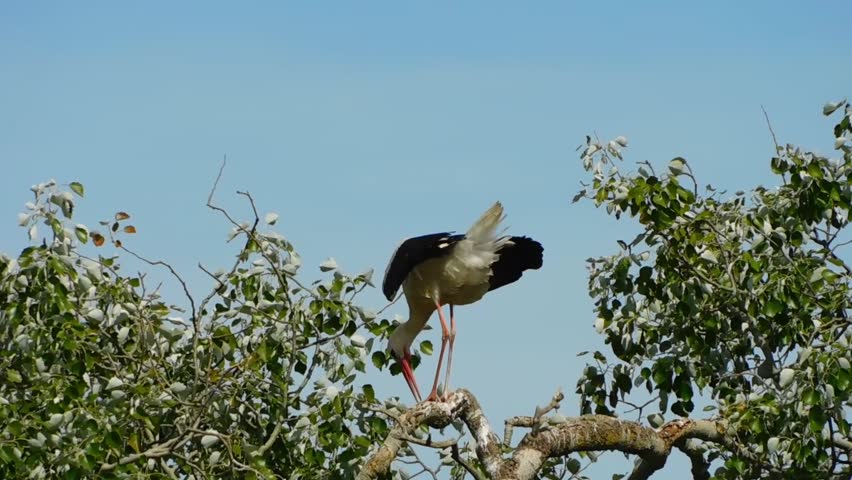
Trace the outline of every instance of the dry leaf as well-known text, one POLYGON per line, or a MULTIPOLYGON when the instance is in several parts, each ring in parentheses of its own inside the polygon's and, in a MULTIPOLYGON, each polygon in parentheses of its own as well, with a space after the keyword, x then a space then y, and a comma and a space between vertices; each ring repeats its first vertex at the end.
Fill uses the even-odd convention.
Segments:
POLYGON ((130 218, 130 216, 127 212, 120 211, 115 214, 115 219, 118 221, 125 220, 130 218))
POLYGON ((125 226, 123 230, 125 233, 132 234, 136 233, 136 228, 133 226, 131 225, 127 225, 129 226, 125 226))
POLYGON ((91 237, 95 246, 99 247, 103 245, 105 240, 103 236, 100 234, 96 232, 92 232, 91 234, 90 232, 90 237, 91 237))

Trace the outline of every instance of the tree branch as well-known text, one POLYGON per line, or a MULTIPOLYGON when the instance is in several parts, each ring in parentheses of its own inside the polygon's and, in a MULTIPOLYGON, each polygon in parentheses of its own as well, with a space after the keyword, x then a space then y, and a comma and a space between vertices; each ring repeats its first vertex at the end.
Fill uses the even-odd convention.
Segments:
MULTIPOLYGON (((730 448, 734 446, 734 439, 727 433, 727 425, 724 421, 681 419, 670 422, 655 430, 638 423, 601 415, 590 415, 565 419, 559 423, 542 424, 539 420, 543 410, 555 408, 559 401, 556 396, 548 407, 538 409, 538 415, 533 417, 514 417, 518 426, 532 427, 540 423, 544 426, 525 435, 508 459, 503 457, 499 440, 492 431, 477 400, 469 391, 460 389, 450 395, 446 402, 428 402, 419 404, 401 415, 385 441, 370 457, 359 474, 358 480, 372 480, 387 472, 405 442, 405 438, 421 425, 442 429, 455 419, 463 420, 476 442, 476 455, 484 467, 488 477, 498 480, 507 479, 533 479, 548 458, 562 457, 574 452, 587 451, 615 450, 640 456, 641 460, 629 479, 645 479, 664 466, 672 448, 676 447, 688 455, 692 461, 694 478, 705 478, 708 466, 701 452, 694 443, 686 440, 697 439, 718 443, 730 448)), ((462 465, 470 471, 469 465, 462 465)))
POLYGON ((504 434, 503 445, 510 448, 514 427, 521 427, 532 428, 534 432, 537 431, 541 418, 552 410, 559 408, 561 402, 564 398, 564 394, 559 390, 556 392, 548 405, 544 407, 536 407, 535 413, 533 417, 523 416, 515 416, 504 421, 504 434))
POLYGON ((453 444, 451 452, 452 454, 452 458, 477 480, 487 480, 487 477, 482 474, 476 467, 472 465, 463 458, 462 459, 458 446, 457 442, 453 444))
POLYGON ((372 480, 387 472, 405 442, 400 437, 409 436, 420 425, 424 424, 434 428, 444 428, 457 418, 464 420, 476 440, 476 450, 477 456, 489 472, 487 458, 499 462, 500 451, 496 437, 491 431, 476 398, 466 390, 460 389, 450 395, 446 402, 426 402, 415 406, 398 417, 397 422, 383 444, 371 456, 362 468, 357 478, 359 480, 372 480))
POLYGON ((682 439, 675 443, 675 446, 688 456, 691 462, 691 471, 693 480, 709 480, 710 476, 709 470, 710 466, 710 462, 704 457, 704 453, 699 447, 701 442, 696 439, 682 439))

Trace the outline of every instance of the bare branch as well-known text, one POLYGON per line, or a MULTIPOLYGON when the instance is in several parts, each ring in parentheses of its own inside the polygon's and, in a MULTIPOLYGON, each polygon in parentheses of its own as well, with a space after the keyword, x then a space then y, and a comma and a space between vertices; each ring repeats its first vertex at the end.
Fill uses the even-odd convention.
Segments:
POLYGON ((197 331, 198 323, 198 319, 194 300, 185 281, 169 263, 161 260, 151 260, 140 255, 122 245, 118 247, 120 249, 126 252, 142 262, 152 266, 162 266, 169 270, 171 274, 180 284, 186 297, 190 304, 192 315, 192 322, 197 331))
POLYGON ((420 439, 404 433, 394 433, 395 436, 405 442, 431 448, 441 449, 457 445, 457 439, 442 440, 434 441, 430 435, 425 439, 420 439))
POLYGON ((533 417, 523 416, 515 416, 504 421, 504 438, 503 443, 505 447, 510 447, 514 427, 519 427, 532 428, 536 431, 542 417, 551 411, 559 408, 561 401, 565 398, 560 388, 554 395, 548 405, 542 408, 537 406, 533 417))
POLYGON ((767 112, 765 108, 761 104, 761 109, 764 115, 766 122, 767 126, 772 137, 773 142, 775 147, 775 155, 778 155, 781 150, 781 148, 778 143, 777 138, 772 126, 767 112))
POLYGON ((227 157, 225 156, 221 164, 216 178, 210 192, 209 193, 207 202, 208 206, 212 204, 212 200, 221 177, 227 161, 227 157))

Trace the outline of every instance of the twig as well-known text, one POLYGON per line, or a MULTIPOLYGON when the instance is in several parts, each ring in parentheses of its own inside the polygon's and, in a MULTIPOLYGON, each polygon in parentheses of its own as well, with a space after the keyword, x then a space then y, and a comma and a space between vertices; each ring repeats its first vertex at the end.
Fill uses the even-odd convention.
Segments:
POLYGON ((458 447, 458 443, 457 442, 452 445, 451 453, 454 460, 460 465, 472 476, 477 480, 487 480, 487 477, 483 474, 476 468, 464 459, 462 458, 458 447))
POLYGON ((781 149, 777 140, 777 138, 772 126, 766 110, 762 104, 761 109, 763 113, 769 130, 775 147, 775 153, 776 155, 780 153, 781 149))
POLYGON ((260 456, 264 454, 268 449, 272 447, 280 433, 285 420, 282 419, 277 422, 267 441, 251 454, 254 456, 260 456))
POLYGON ((373 405, 365 404, 359 404, 360 407, 371 411, 385 415, 393 419, 397 422, 400 422, 400 416, 397 414, 383 407, 373 405))
POLYGON ((171 479, 176 480, 178 480, 178 477, 174 469, 168 466, 167 462, 163 459, 161 457, 160 462, 160 464, 163 469, 171 479))
POLYGON ((441 449, 453 446, 457 444, 457 440, 453 439, 449 440, 433 441, 430 434, 425 441, 404 433, 397 432, 391 434, 395 436, 395 437, 406 442, 426 447, 441 449))
POLYGON ((387 309, 391 306, 395 304, 403 295, 403 291, 400 291, 393 301, 390 302, 377 312, 377 316, 381 314, 387 309))
POLYGON ((122 245, 119 248, 141 261, 153 266, 162 266, 168 269, 171 274, 181 285, 184 292, 185 296, 190 303, 192 315, 192 322, 197 328, 197 315, 194 300, 186 283, 173 267, 168 263, 161 260, 150 260, 138 254, 122 245))
POLYGON ((504 420, 504 436, 503 445, 510 448, 514 427, 532 428, 536 434, 541 417, 553 410, 558 409, 561 402, 565 398, 560 388, 550 400, 549 404, 544 407, 536 407, 533 417, 525 416, 517 416, 504 420))

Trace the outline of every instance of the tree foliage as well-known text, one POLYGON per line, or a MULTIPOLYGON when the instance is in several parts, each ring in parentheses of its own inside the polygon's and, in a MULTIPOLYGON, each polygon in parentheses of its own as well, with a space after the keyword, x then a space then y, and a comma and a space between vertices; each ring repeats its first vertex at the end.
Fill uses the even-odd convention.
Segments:
POLYGON ((833 473, 847 478, 851 473, 849 408, 852 385, 849 312, 850 267, 841 250, 848 241, 848 220, 852 195, 852 153, 849 103, 826 104, 825 115, 841 112, 833 133, 841 159, 835 160, 791 145, 779 146, 770 164, 781 186, 728 194, 708 186, 701 192, 693 170, 684 158, 674 158, 663 173, 644 162, 635 173, 623 174, 617 165, 627 141, 620 138, 603 146, 589 138, 583 156, 584 167, 594 178, 576 198, 589 198, 616 218, 626 215, 637 219, 643 230, 631 241, 619 241, 620 250, 614 255, 589 259, 589 289, 599 317, 596 325, 617 360, 612 363, 601 353, 586 368, 576 390, 582 395, 581 412, 614 415, 639 388, 654 396, 654 402, 641 405, 655 427, 667 418, 696 416, 696 399, 701 395, 714 418, 724 420, 734 441, 731 445, 704 443, 708 460, 721 460, 715 478, 826 478, 833 473))
MULTIPOLYGON (((358 294, 371 284, 372 271, 352 276, 340 271, 331 259, 320 266, 326 278, 306 285, 301 278, 301 260, 291 243, 272 229, 278 215, 268 214, 264 226, 256 215, 253 223, 236 223, 224 209, 208 204, 233 225, 230 239, 243 244, 229 269, 209 274, 212 288, 203 299, 191 296, 182 278, 167 263, 147 260, 125 247, 122 239, 137 232, 127 213, 119 212, 96 231, 70 221, 84 186, 76 182, 64 188, 52 181, 32 187, 34 198, 18 218, 34 243, 15 259, 0 256, 0 478, 19 476, 81 478, 94 471, 106 476, 237 477, 352 477, 371 446, 387 434, 387 420, 370 409, 377 401, 371 385, 356 385, 357 374, 364 372, 375 345, 386 335, 391 323, 354 303, 358 294), (184 307, 167 304, 145 275, 122 272, 121 255, 132 255, 153 267, 166 268, 185 292, 184 307), (48 227, 46 239, 38 234, 43 225, 48 227)), ((373 361, 381 365, 385 357, 380 351, 373 361)), ((398 408, 392 400, 384 408, 398 408)))

